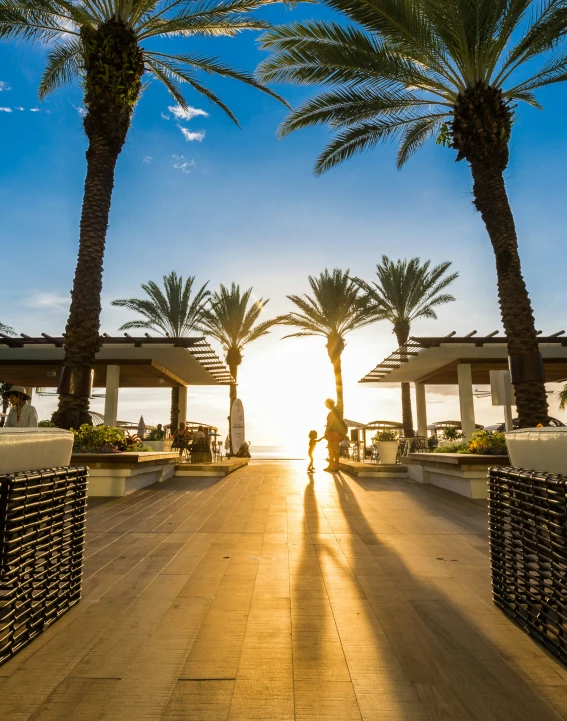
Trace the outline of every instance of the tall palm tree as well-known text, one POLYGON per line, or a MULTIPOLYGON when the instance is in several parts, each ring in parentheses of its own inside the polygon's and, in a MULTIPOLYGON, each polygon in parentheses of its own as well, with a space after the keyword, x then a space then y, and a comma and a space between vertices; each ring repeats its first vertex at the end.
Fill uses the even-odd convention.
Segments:
MULTIPOLYGON (((119 330, 141 329, 149 330, 159 334, 176 338, 183 337, 199 330, 199 324, 202 318, 205 303, 210 294, 206 289, 207 282, 192 295, 195 277, 191 276, 185 280, 174 271, 163 277, 163 291, 155 282, 151 281, 141 287, 148 297, 140 299, 134 298, 113 300, 111 305, 127 309, 138 314, 140 318, 127 322, 121 326, 119 330)), ((172 387, 170 420, 172 432, 177 428, 179 408, 179 387, 172 387)))
POLYGON ((357 285, 349 276, 349 270, 345 271, 336 268, 331 272, 327 268, 317 277, 307 276, 312 292, 312 296, 305 294, 301 296, 293 295, 287 296, 301 312, 292 312, 280 319, 280 323, 299 328, 299 332, 284 337, 323 336, 326 340, 326 349, 334 371, 337 401, 336 405, 341 415, 344 415, 344 401, 341 357, 346 345, 345 334, 374 322, 379 316, 374 308, 369 304, 357 285))
POLYGON ((457 151, 456 161, 467 160, 472 173, 474 203, 484 221, 495 254, 501 315, 506 334, 521 427, 548 423, 548 410, 542 364, 531 305, 520 266, 516 230, 503 178, 509 157, 509 143, 518 101, 540 108, 533 90, 567 79, 567 58, 561 40, 567 29, 567 6, 564 0, 547 0, 541 3, 528 0, 325 0, 325 4, 345 16, 348 25, 327 21, 298 22, 270 30, 262 37, 262 46, 274 52, 258 69, 261 80, 332 86, 293 110, 280 128, 281 137, 302 128, 326 123, 337 132, 315 163, 316 175, 326 171, 357 153, 392 138, 399 138, 398 164, 399 168, 429 137, 457 151))
MULTIPOLYGON (((442 292, 459 276, 456 272, 445 276, 452 263, 447 261, 430 269, 430 261, 426 261, 422 264, 418 256, 409 260, 398 259, 395 263, 384 254, 376 270, 378 282, 368 283, 358 278, 353 280, 362 290, 380 318, 388 320, 393 324, 393 330, 400 348, 404 347, 408 341, 412 322, 419 318, 437 319, 436 307, 455 300, 454 296, 442 292)), ((403 429, 405 437, 414 437, 410 388, 410 382, 402 382, 401 387, 403 429)))
POLYGON ((39 87, 41 99, 65 83, 78 79, 82 85, 86 112, 83 122, 88 141, 86 177, 80 226, 79 251, 65 336, 65 356, 58 408, 53 417, 58 426, 69 428, 92 422, 88 411, 91 373, 99 343, 103 257, 117 160, 127 137, 134 109, 146 85, 145 77, 160 81, 184 111, 188 107, 179 85, 185 84, 220 108, 236 123, 236 118, 224 102, 199 79, 199 72, 235 79, 272 94, 251 76, 199 51, 176 54, 163 53, 156 38, 234 36, 244 30, 264 29, 267 24, 250 14, 272 0, 209 0, 202 2, 187 0, 57 0, 0 0, 0 38, 38 41, 48 45, 47 64, 39 87))
POLYGON ((258 323, 259 316, 270 299, 259 298, 250 304, 253 287, 241 293, 240 286, 233 283, 230 288, 221 284, 219 290, 213 293, 203 314, 203 318, 200 324, 201 331, 219 342, 225 353, 226 362, 229 368, 233 381, 230 385, 229 407, 229 417, 232 405, 237 396, 237 383, 238 369, 243 359, 242 353, 244 346, 267 334, 273 326, 280 322, 279 318, 272 319, 258 323))

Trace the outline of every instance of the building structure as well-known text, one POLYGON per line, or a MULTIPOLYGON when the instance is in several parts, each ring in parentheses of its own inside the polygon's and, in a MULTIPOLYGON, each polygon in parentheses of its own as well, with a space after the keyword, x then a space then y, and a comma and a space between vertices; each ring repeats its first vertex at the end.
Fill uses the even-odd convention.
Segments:
MULTIPOLYGON (((458 336, 454 331, 445 337, 412 337, 405 346, 400 347, 368 373, 360 382, 377 387, 381 385, 405 382, 413 382, 415 387, 417 431, 419 436, 427 436, 427 420, 426 387, 437 385, 458 385, 462 431, 465 438, 470 438, 475 429, 474 386, 490 384, 490 370, 508 370, 507 338, 498 335, 498 330, 486 336, 478 336, 476 330, 464 336, 458 336)), ((562 330, 551 335, 539 337, 539 348, 543 358, 546 382, 561 382, 567 380, 567 338, 562 330)))

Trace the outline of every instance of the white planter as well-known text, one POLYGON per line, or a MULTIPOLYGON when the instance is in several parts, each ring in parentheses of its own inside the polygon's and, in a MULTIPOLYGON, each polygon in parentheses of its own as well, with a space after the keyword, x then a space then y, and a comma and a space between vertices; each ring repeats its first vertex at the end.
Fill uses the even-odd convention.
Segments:
POLYGON ((567 474, 567 427, 546 427, 542 428, 529 428, 512 431, 505 433, 511 464, 514 467, 534 470, 543 472, 567 474))
POLYGON ((74 439, 73 432, 55 428, 39 428, 0 428, 0 476, 21 471, 35 470, 69 465, 74 439))
POLYGON ((169 452, 173 443, 173 439, 165 439, 167 440, 155 441, 150 441, 144 440, 143 445, 150 447, 153 451, 158 452, 169 452))
POLYGON ((376 443, 379 455, 379 463, 382 465, 393 465, 396 463, 398 448, 398 441, 379 441, 376 443))

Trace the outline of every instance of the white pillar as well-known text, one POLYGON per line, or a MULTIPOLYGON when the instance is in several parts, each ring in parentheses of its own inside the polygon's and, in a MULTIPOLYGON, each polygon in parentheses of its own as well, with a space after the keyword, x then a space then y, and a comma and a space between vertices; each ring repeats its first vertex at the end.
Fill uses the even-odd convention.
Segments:
POLYGON ((415 384, 416 400, 417 426, 419 436, 423 437, 427 437, 427 422, 426 399, 425 387, 424 383, 416 382, 415 384))
POLYGON ((462 432, 465 440, 469 440, 475 430, 475 419, 473 390, 471 365, 462 363, 457 366, 458 383, 460 407, 461 416, 462 432))
POLYGON ((108 365, 106 376, 106 387, 104 413, 104 424, 112 427, 116 426, 117 420, 120 373, 120 366, 116 365, 108 365))
POLYGON ((183 423, 187 422, 187 386, 179 386, 179 410, 178 421, 179 423, 183 422, 183 423))

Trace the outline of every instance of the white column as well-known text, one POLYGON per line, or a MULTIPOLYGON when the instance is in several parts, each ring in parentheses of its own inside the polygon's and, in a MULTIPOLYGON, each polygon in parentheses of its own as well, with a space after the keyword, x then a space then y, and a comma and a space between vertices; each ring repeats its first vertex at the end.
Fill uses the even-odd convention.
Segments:
POLYGON ((179 386, 179 408, 178 423, 187 422, 187 386, 179 386))
POLYGON ((120 376, 120 366, 116 365, 108 365, 106 376, 106 387, 104 413, 104 424, 112 427, 116 426, 117 421, 118 403, 120 376))
POLYGON ((466 440, 470 439, 475 429, 475 419, 473 390, 471 364, 460 364, 457 367, 458 383, 462 430, 463 435, 466 440))
POLYGON ((419 436, 423 437, 427 437, 427 422, 426 399, 425 387, 424 383, 415 382, 416 401, 417 427, 419 436))

